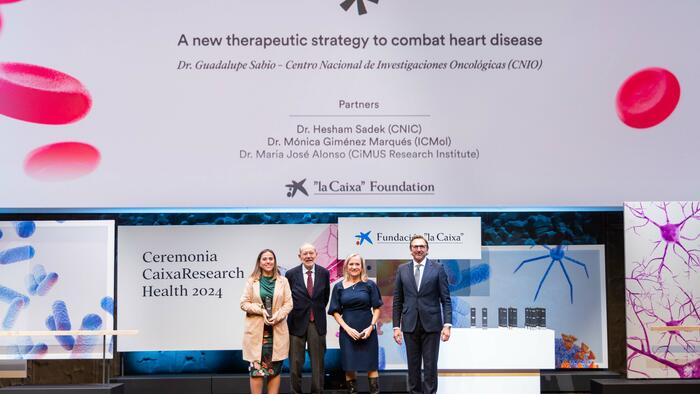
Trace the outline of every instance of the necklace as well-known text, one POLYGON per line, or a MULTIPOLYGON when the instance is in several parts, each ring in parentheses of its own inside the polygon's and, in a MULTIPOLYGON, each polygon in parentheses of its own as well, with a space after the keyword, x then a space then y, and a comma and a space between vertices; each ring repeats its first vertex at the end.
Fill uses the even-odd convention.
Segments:
POLYGON ((351 286, 349 286, 345 289, 352 289, 354 290, 356 285, 361 281, 356 281, 358 282, 354 282, 351 286))

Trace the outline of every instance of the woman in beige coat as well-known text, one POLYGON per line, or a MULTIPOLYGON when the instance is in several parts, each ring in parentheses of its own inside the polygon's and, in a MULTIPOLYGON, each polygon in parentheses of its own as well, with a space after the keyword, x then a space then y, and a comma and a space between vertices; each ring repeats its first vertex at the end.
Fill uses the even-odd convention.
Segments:
POLYGON ((259 253, 254 270, 247 282, 240 301, 240 308, 246 312, 243 340, 243 359, 250 362, 250 388, 252 393, 262 393, 264 376, 268 376, 267 393, 278 394, 280 383, 280 373, 283 360, 288 357, 289 343, 289 335, 286 320, 287 315, 292 309, 292 302, 291 291, 287 279, 279 273, 276 257, 273 251, 268 248, 259 253))

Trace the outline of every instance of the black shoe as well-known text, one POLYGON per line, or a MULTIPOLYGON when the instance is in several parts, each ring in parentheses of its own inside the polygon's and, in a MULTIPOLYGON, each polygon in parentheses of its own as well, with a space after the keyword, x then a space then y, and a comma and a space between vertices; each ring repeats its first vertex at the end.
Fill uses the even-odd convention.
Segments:
POLYGON ((368 377, 369 394, 379 394, 380 392, 379 390, 378 377, 372 378, 373 377, 368 377))
POLYGON ((350 394, 358 394, 357 385, 357 383, 356 379, 351 379, 353 380, 346 380, 347 392, 350 394))

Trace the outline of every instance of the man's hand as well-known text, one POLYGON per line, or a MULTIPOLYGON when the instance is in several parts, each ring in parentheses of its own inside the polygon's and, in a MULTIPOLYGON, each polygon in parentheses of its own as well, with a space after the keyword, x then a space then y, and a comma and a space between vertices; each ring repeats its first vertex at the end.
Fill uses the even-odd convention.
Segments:
POLYGON ((402 339, 403 339, 400 329, 394 329, 393 337, 394 337, 395 342, 399 345, 403 344, 402 343, 402 339))
POLYGON ((444 342, 448 341, 450 337, 451 331, 451 327, 449 326, 444 326, 441 332, 441 340, 444 342))

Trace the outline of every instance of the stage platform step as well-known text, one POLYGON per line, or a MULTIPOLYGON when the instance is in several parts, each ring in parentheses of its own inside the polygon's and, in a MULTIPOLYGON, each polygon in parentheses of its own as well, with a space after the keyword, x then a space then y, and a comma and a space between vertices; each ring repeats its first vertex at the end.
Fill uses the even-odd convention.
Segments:
POLYGON ((591 380, 596 379, 620 379, 621 375, 616 372, 604 370, 563 370, 541 371, 541 393, 562 393, 573 392, 578 393, 591 391, 591 380))
POLYGON ((626 379, 596 379, 591 382, 591 394, 655 394, 662 393, 685 394, 695 394, 700 393, 700 380, 667 379, 636 379, 632 380, 626 379))
POLYGON ((124 384, 125 389, 125 394, 155 394, 159 393, 176 394, 212 394, 212 375, 200 375, 158 375, 126 376, 114 377, 110 379, 111 382, 124 384))
POLYGON ((112 384, 87 384, 65 385, 33 385, 15 386, 0 388, 0 394, 41 394, 45 393, 50 394, 125 394, 124 385, 119 383, 114 383, 112 384))
MULTIPOLYGON (((249 393, 249 376, 245 374, 225 375, 159 375, 127 376, 115 377, 110 380, 116 383, 123 383, 125 387, 124 394, 148 394, 157 393, 180 394, 238 394, 249 393)), ((387 394, 394 393, 398 394, 407 393, 407 372, 383 372, 379 380, 381 392, 387 394)), ((342 377, 327 376, 325 393, 329 394, 336 393, 345 393, 342 377)), ((291 393, 289 374, 282 374, 280 389, 281 394, 291 393)), ((362 392, 368 391, 366 374, 358 374, 358 389, 362 392)), ((304 392, 310 392, 310 379, 307 375, 303 377, 302 388, 304 392)))

